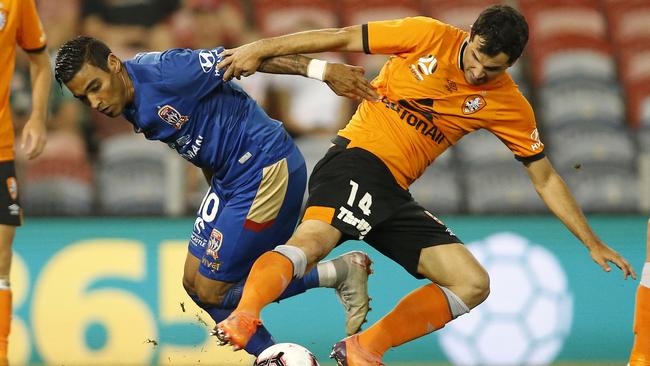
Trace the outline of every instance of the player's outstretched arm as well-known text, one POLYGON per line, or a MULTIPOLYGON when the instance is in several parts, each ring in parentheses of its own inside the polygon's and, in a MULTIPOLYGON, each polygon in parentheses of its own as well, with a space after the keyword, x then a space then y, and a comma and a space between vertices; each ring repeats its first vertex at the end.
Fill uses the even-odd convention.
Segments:
POLYGON ((626 280, 629 275, 636 280, 636 273, 630 264, 614 250, 601 241, 592 230, 577 203, 563 180, 554 169, 547 157, 533 162, 526 164, 527 171, 537 192, 549 208, 563 223, 588 249, 593 260, 607 272, 611 270, 609 262, 613 263, 622 270, 626 280))
POLYGON ((46 125, 48 101, 52 79, 51 68, 47 51, 45 49, 39 52, 28 53, 30 68, 30 75, 32 90, 32 111, 30 116, 23 129, 21 137, 21 148, 25 149, 26 154, 29 159, 37 158, 43 151, 46 144, 46 125))
POLYGON ((338 63, 331 63, 320 60, 315 60, 305 56, 299 55, 287 55, 274 57, 263 60, 257 70, 266 73, 302 75, 315 78, 323 81, 338 95, 358 100, 363 99, 374 101, 378 99, 378 95, 373 87, 364 76, 365 71, 362 67, 338 63), (311 75, 309 69, 312 64, 312 74, 314 73, 313 67, 313 63, 320 63, 321 70, 314 75, 311 75))
POLYGON ((257 71, 262 60, 270 57, 329 51, 363 51, 362 29, 360 25, 350 27, 315 30, 296 33, 278 37, 262 39, 236 48, 223 51, 220 55, 222 60, 217 67, 221 70, 225 70, 223 76, 224 81, 243 76, 248 76, 257 71))

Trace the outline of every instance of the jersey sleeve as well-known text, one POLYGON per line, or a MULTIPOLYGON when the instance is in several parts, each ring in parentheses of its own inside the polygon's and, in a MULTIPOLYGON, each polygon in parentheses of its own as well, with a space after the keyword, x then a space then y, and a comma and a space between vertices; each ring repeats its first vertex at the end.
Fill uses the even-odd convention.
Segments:
POLYGON ((545 157, 544 146, 540 139, 536 124, 535 116, 532 107, 521 93, 517 92, 517 97, 507 103, 508 108, 498 113, 493 120, 488 123, 487 129, 498 137, 514 154, 516 159, 522 162, 531 162, 545 157))
POLYGON ((449 26, 435 19, 420 16, 418 17, 410 17, 394 20, 370 22, 362 26, 363 43, 365 52, 369 54, 392 54, 397 55, 405 53, 409 53, 418 52, 422 49, 442 40, 449 26))
POLYGON ((202 49, 198 50, 182 49, 177 49, 168 51, 163 55, 162 74, 164 80, 169 90, 175 93, 193 98, 199 99, 208 94, 217 88, 223 83, 222 72, 216 68, 217 63, 221 60, 220 52, 224 51, 222 47, 211 49, 202 49))
POLYGON ((34 0, 19 0, 20 8, 20 18, 16 36, 16 40, 19 46, 28 52, 39 52, 46 48, 46 38, 40 19, 39 19, 34 0))

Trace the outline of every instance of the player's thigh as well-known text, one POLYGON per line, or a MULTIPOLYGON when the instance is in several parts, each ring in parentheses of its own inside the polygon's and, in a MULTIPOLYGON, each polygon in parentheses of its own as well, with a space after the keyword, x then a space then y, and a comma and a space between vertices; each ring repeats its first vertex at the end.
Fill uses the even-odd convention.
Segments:
POLYGON ((200 259, 195 256, 188 251, 186 257, 184 265, 183 277, 182 282, 183 286, 188 294, 195 295, 196 293, 195 285, 194 285, 200 264, 200 259))
POLYGON ((264 172, 249 190, 243 190, 227 197, 228 201, 221 208, 213 221, 204 220, 200 235, 200 243, 205 243, 202 255, 195 255, 200 259, 199 273, 207 279, 230 283, 239 281, 247 276, 255 260, 264 253, 286 243, 295 229, 299 217, 304 191, 306 177, 303 164, 295 167, 283 160, 270 167, 265 168, 264 172))
POLYGON ((403 205, 394 209, 394 214, 370 232, 364 240, 376 249, 400 265, 415 278, 421 279, 427 277, 420 269, 420 260, 423 249, 450 243, 463 243, 442 222, 411 199, 410 201, 403 205))
POLYGON ((188 252, 185 260, 183 279, 183 285, 187 293, 191 295, 198 295, 201 301, 208 304, 219 304, 229 288, 232 286, 232 283, 228 283, 211 279, 206 277, 199 272, 200 260, 190 253, 188 252))
POLYGON ((461 298, 480 297, 484 292, 489 291, 489 278, 487 273, 473 255, 463 244, 457 243, 450 243, 428 247, 422 249, 418 265, 418 272, 429 279, 438 284, 463 293, 457 293, 461 298))
POLYGON ((314 265, 329 254, 341 239, 342 235, 338 229, 327 223, 319 220, 311 219, 302 222, 298 227, 292 237, 288 240, 287 245, 299 247, 305 254, 307 258, 307 272, 314 265))

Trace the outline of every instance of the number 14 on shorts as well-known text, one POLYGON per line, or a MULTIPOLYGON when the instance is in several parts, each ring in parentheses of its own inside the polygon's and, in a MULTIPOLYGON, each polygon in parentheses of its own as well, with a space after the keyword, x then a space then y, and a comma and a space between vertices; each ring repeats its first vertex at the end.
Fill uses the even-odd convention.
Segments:
MULTIPOLYGON (((356 227, 360 234, 359 239, 362 239, 371 230, 372 226, 363 218, 357 218, 350 209, 344 206, 341 206, 337 218, 350 225, 356 227)), ((365 193, 358 202, 357 206, 365 216, 371 215, 372 195, 366 191, 365 193)), ((350 180, 351 190, 348 199, 346 203, 350 208, 354 209, 359 186, 355 181, 350 180)))

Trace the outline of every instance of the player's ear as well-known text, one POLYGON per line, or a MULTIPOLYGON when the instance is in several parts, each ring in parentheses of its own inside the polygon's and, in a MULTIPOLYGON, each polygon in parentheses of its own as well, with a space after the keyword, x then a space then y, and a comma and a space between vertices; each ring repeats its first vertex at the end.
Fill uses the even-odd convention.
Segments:
POLYGON ((107 64, 108 68, 111 73, 119 73, 121 70, 122 64, 120 60, 115 54, 111 53, 110 53, 108 57, 107 64))

